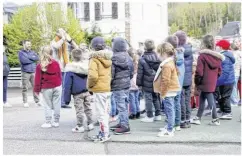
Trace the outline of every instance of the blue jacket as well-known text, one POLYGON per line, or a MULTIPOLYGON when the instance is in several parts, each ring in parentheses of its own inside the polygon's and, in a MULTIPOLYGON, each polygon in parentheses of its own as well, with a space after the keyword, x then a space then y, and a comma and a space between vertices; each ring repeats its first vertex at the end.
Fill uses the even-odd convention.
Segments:
POLYGON ((86 85, 87 87, 87 83, 88 65, 88 61, 84 61, 80 62, 76 62, 68 63, 65 68, 65 72, 64 85, 64 102, 68 104, 71 100, 71 95, 74 95, 86 92, 88 91, 86 85))
POLYGON ((185 72, 184 59, 184 49, 179 48, 175 49, 177 50, 176 56, 177 58, 176 65, 178 69, 179 73, 178 72, 180 88, 181 90, 183 86, 185 72))
POLYGON ((234 83, 235 81, 235 74, 234 69, 235 59, 232 53, 233 52, 227 51, 225 51, 220 54, 223 54, 225 56, 225 60, 222 63, 222 73, 218 79, 217 84, 217 86, 225 85, 229 85, 234 83))
POLYGON ((190 86, 192 83, 192 74, 193 60, 193 56, 192 49, 191 45, 186 44, 182 46, 185 50, 184 53, 184 57, 185 63, 184 61, 185 68, 185 72, 183 86, 190 86))
POLYGON ((18 57, 21 64, 21 68, 22 72, 33 73, 35 73, 36 67, 36 63, 39 59, 38 55, 33 51, 28 52, 24 50, 20 50, 18 54, 18 57))
POLYGON ((131 79, 133 78, 134 70, 133 63, 131 58, 127 52, 127 44, 125 40, 121 38, 118 37, 114 39, 112 50, 113 50, 112 65, 112 73, 111 90, 113 91, 117 91, 129 89, 131 85, 131 79))
POLYGON ((8 76, 10 71, 10 67, 9 66, 7 57, 4 51, 3 56, 3 76, 8 76))

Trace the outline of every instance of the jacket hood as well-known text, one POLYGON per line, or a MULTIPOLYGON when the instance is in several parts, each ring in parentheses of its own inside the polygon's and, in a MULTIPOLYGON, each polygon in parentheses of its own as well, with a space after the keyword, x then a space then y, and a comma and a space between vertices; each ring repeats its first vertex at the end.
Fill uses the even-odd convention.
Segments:
POLYGON ((74 72, 72 73, 87 75, 88 73, 88 60, 83 60, 85 61, 76 62, 68 63, 65 68, 65 72, 74 72))
POLYGON ((227 51, 221 53, 224 55, 224 56, 229 58, 234 65, 235 62, 235 58, 233 54, 231 53, 233 52, 227 51))
POLYGON ((95 51, 94 51, 90 54, 90 58, 94 58, 98 60, 102 63, 105 68, 107 68, 111 66, 112 65, 112 61, 111 61, 113 53, 110 51, 106 49, 105 50, 95 51))
POLYGON ((125 40, 122 38, 118 37, 114 39, 112 48, 113 52, 126 52, 128 48, 126 40, 125 40))
POLYGON ((112 58, 112 63, 116 66, 121 68, 122 69, 126 69, 130 66, 128 66, 129 62, 129 58, 131 61, 131 59, 128 54, 127 52, 121 52, 119 53, 114 55, 113 60, 112 58))
MULTIPOLYGON (((143 56, 143 57, 147 64, 148 62, 149 66, 153 68, 153 69, 156 68, 157 65, 158 64, 162 63, 161 62, 159 58, 158 57, 155 52, 151 51, 152 52, 146 51, 143 56)), ((156 70, 158 69, 154 69, 156 70)))
POLYGON ((200 53, 202 55, 204 55, 204 58, 210 69, 215 69, 220 67, 221 65, 221 60, 222 62, 225 58, 224 56, 219 53, 208 49, 203 49, 205 50, 201 50, 200 53))

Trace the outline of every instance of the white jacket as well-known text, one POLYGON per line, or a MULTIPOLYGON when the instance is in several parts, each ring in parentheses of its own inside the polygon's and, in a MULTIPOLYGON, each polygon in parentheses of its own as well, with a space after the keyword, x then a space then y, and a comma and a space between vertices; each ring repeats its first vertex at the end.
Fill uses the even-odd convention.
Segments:
POLYGON ((240 76, 241 65, 242 53, 241 51, 237 50, 238 51, 233 51, 233 55, 234 55, 236 61, 235 62, 234 67, 235 71, 235 75, 236 77, 240 76))

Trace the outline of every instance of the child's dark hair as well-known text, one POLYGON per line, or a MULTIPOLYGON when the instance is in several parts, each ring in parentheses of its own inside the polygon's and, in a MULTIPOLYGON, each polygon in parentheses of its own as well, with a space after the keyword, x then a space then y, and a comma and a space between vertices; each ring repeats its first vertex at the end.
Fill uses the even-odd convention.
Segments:
POLYGON ((203 37, 202 42, 204 43, 202 43, 205 49, 206 48, 212 50, 214 50, 215 46, 215 44, 214 37, 211 35, 207 35, 203 37))
POLYGON ((76 49, 73 49, 72 52, 73 61, 77 62, 82 60, 82 56, 84 51, 84 49, 80 48, 76 49))

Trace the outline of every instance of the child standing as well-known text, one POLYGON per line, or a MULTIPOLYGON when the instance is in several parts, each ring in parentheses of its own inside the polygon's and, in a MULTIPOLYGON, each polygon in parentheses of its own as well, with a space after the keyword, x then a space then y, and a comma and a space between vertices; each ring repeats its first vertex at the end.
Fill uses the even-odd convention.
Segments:
POLYGON ((199 90, 201 90, 200 97, 200 102, 198 111, 196 117, 194 117, 191 121, 191 123, 199 125, 201 124, 201 118, 203 114, 205 107, 205 101, 207 100, 209 106, 211 107, 212 111, 212 120, 209 125, 220 125, 219 119, 218 119, 216 110, 216 106, 213 94, 215 90, 218 77, 220 75, 221 69, 221 63, 223 59, 224 61, 224 56, 217 52, 213 51, 214 47, 214 40, 213 36, 209 35, 208 35, 203 38, 203 50, 200 51, 200 56, 198 57, 198 61, 196 69, 195 78, 195 83, 199 90))
POLYGON ((91 106, 92 98, 86 87, 87 78, 88 70, 88 60, 85 60, 83 56, 85 52, 84 49, 76 49, 72 50, 72 56, 73 62, 66 65, 65 70, 64 91, 64 99, 65 103, 70 103, 71 99, 71 95, 73 95, 74 100, 74 104, 76 112, 77 123, 76 127, 72 129, 72 132, 83 133, 85 130, 83 124, 84 119, 84 115, 86 115, 87 119, 88 130, 90 130, 94 129, 92 117, 92 111, 91 106))
POLYGON ((111 81, 111 70, 112 62, 111 60, 112 56, 112 52, 108 51, 105 47, 105 42, 103 38, 101 37, 95 37, 91 42, 91 46, 94 51, 91 53, 90 58, 88 73, 88 90, 93 93, 95 106, 98 120, 100 129, 99 133, 95 136, 93 136, 93 140, 97 141, 104 142, 110 139, 109 130, 109 111, 110 101, 111 93, 110 95, 111 85, 110 87, 111 81))
POLYGON ((43 103, 45 111, 45 116, 46 122, 41 126, 42 128, 59 127, 60 112, 61 102, 61 92, 62 94, 61 82, 62 80, 60 67, 58 62, 53 59, 52 58, 52 54, 53 52, 50 46, 45 46, 42 51, 40 57, 40 64, 38 64, 36 68, 35 79, 34 91, 38 96, 40 92, 41 92, 43 99, 43 103), (52 113, 54 110, 54 121, 52 124, 52 113))
POLYGON ((169 43, 165 42, 165 43, 158 45, 157 51, 160 56, 161 60, 163 60, 156 74, 154 81, 154 90, 156 93, 160 93, 161 98, 163 99, 164 105, 164 110, 167 117, 167 125, 162 131, 158 133, 158 137, 167 136, 172 136, 174 135, 173 126, 174 128, 175 114, 174 99, 175 97, 181 89, 179 83, 178 75, 176 65, 176 51, 173 46, 169 43))

